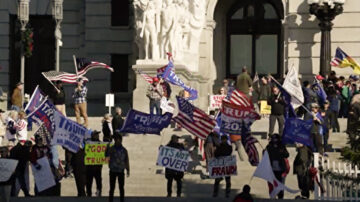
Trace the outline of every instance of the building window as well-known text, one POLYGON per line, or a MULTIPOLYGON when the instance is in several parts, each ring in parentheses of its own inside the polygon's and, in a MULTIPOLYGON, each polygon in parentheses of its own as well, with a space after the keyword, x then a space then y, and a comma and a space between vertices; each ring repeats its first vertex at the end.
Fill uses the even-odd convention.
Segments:
POLYGON ((129 65, 129 57, 128 55, 118 54, 112 54, 111 57, 111 65, 114 69, 114 72, 111 73, 111 92, 114 93, 128 92, 129 75, 128 77, 128 75, 130 66, 129 65))
POLYGON ((243 66, 247 66, 249 71, 252 75, 256 72, 259 74, 270 74, 277 76, 281 74, 280 65, 281 67, 281 32, 282 28, 281 19, 284 17, 280 14, 282 11, 276 3, 277 1, 282 6, 281 0, 272 0, 270 4, 268 0, 259 0, 255 1, 251 0, 244 0, 235 4, 228 13, 227 22, 227 77, 234 77, 241 72, 243 66))
POLYGON ((129 24, 129 0, 111 0, 111 25, 114 26, 128 26, 129 24))

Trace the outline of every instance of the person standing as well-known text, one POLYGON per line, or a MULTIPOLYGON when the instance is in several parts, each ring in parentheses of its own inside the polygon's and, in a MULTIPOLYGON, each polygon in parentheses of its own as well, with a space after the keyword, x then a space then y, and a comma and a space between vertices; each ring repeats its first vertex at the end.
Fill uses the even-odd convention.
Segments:
MULTIPOLYGON (((215 153, 215 158, 222 157, 231 156, 232 152, 232 146, 227 143, 228 139, 229 138, 225 135, 221 136, 221 144, 216 148, 215 153)), ((228 176, 226 178, 225 176, 226 186, 226 190, 225 195, 227 199, 230 195, 231 189, 231 178, 232 177, 228 176)), ((215 179, 213 194, 213 197, 217 197, 219 188, 220 181, 224 178, 220 177, 215 179)))
POLYGON ((155 114, 153 112, 154 108, 156 112, 156 115, 161 115, 160 102, 161 99, 163 95, 163 89, 159 83, 159 79, 155 77, 154 79, 153 77, 153 83, 148 87, 146 95, 149 99, 150 103, 149 104, 150 109, 150 113, 151 115, 155 114))
POLYGON ((17 137, 18 141, 26 141, 28 139, 27 124, 26 117, 26 113, 22 111, 18 114, 19 119, 17 121, 15 125, 17 133, 17 137))
POLYGON ((304 145, 298 143, 296 144, 297 150, 297 154, 294 161, 293 169, 293 173, 297 175, 298 185, 298 186, 301 191, 301 197, 305 199, 308 199, 310 195, 310 181, 311 181, 309 173, 309 169, 311 165, 313 157, 313 154, 310 148, 304 145))
POLYGON ((52 91, 51 97, 55 106, 57 110, 63 114, 65 117, 66 115, 65 97, 65 92, 63 86, 62 81, 58 80, 60 81, 56 81, 55 85, 57 89, 54 88, 53 93, 52 91))
POLYGON ((250 88, 251 88, 253 83, 251 78, 249 74, 248 73, 247 68, 245 65, 242 69, 242 73, 237 76, 236 89, 242 92, 250 98, 250 88))
POLYGON ((11 110, 9 113, 8 117, 5 119, 6 125, 6 131, 5 136, 8 142, 8 146, 15 146, 17 141, 16 138, 16 122, 15 122, 17 118, 18 114, 18 112, 14 110, 11 110))
POLYGON ((278 87, 274 85, 272 89, 273 91, 272 95, 268 98, 268 105, 272 106, 271 107, 271 112, 269 122, 269 136, 271 136, 273 134, 276 121, 278 122, 279 134, 281 136, 282 136, 284 127, 284 122, 285 122, 284 118, 285 102, 278 87))
MULTIPOLYGON (((12 174, 8 179, 7 181, 1 181, 0 184, 0 201, 3 202, 10 202, 11 191, 11 187, 13 183, 15 176, 13 172, 12 174)), ((0 147, 0 159, 8 159, 9 157, 9 149, 6 147, 0 147)))
POLYGON ((84 121, 83 126, 88 127, 87 105, 87 93, 88 89, 87 88, 84 84, 84 80, 81 78, 79 78, 77 84, 77 86, 74 91, 73 97, 75 102, 75 107, 74 105, 76 118, 77 123, 82 124, 81 121, 80 115, 83 117, 84 121))
POLYGON ((115 109, 115 114, 113 115, 112 124, 113 131, 114 135, 116 133, 120 133, 120 129, 122 128, 124 122, 124 118, 122 116, 122 110, 118 105, 115 109))
POLYGON ((21 82, 17 83, 15 89, 14 89, 11 97, 11 101, 12 107, 11 105, 11 110, 14 110, 18 112, 22 109, 23 98, 22 95, 23 84, 24 83, 21 82))
POLYGON ((71 151, 72 156, 71 157, 71 165, 73 169, 74 176, 77 190, 78 193, 77 196, 80 197, 86 196, 85 190, 86 182, 86 168, 84 162, 85 153, 83 148, 80 148, 77 153, 72 153, 71 151))
POLYGON ((116 180, 116 178, 118 179, 120 194, 120 201, 123 202, 124 200, 125 193, 124 192, 124 181, 125 169, 127 172, 127 177, 131 176, 130 175, 130 170, 129 159, 127 150, 123 147, 122 142, 122 137, 119 133, 114 135, 115 145, 111 146, 110 148, 109 144, 106 150, 105 155, 109 163, 110 173, 109 171, 110 179, 109 202, 113 202, 114 192, 116 180))
POLYGON ((311 129, 311 134, 313 139, 315 152, 319 152, 322 156, 324 153, 324 148, 323 141, 324 129, 322 125, 324 122, 324 121, 319 110, 319 105, 316 103, 312 103, 311 106, 311 113, 309 113, 305 114, 304 120, 308 120, 313 119, 313 123, 311 129))
MULTIPOLYGON (((266 148, 268 152, 272 169, 277 180, 278 180, 282 183, 285 184, 285 179, 290 169, 287 159, 289 156, 289 154, 286 148, 281 142, 281 138, 279 134, 273 134, 269 143, 266 148)), ((283 199, 284 195, 284 191, 283 190, 278 193, 278 199, 283 199)), ((273 189, 274 188, 272 184, 268 183, 269 188, 269 192, 270 194, 273 189)))
POLYGON ((110 114, 105 114, 103 119, 102 122, 103 141, 106 142, 110 142, 112 141, 113 131, 112 122, 112 118, 110 114))
MULTIPOLYGON (((167 180, 167 197, 171 197, 172 191, 172 184, 173 180, 175 180, 177 184, 177 197, 181 197, 182 187, 182 179, 184 175, 184 172, 178 171, 168 168, 166 168, 165 171, 165 176, 167 180)), ((179 136, 173 134, 170 141, 166 146, 174 148, 181 150, 183 150, 185 149, 183 144, 179 143, 179 136)))
POLYGON ((234 202, 253 202, 253 199, 250 193, 251 188, 250 187, 250 186, 246 184, 246 185, 243 186, 242 192, 235 197, 233 201, 234 202))
POLYGON ((359 119, 360 117, 360 94, 358 94, 354 96, 351 102, 349 109, 349 113, 347 123, 347 128, 346 132, 349 136, 350 142, 354 142, 359 133, 360 123, 359 119))
MULTIPOLYGON (((92 196, 92 186, 93 180, 95 177, 96 185, 96 191, 95 196, 100 197, 101 197, 102 189, 102 178, 101 173, 102 169, 102 165, 87 165, 86 168, 86 186, 87 196, 90 197, 92 196)), ((101 143, 99 137, 100 132, 98 131, 93 131, 91 135, 91 141, 94 142, 101 143)))
POLYGON ((207 137, 204 144, 205 153, 206 161, 206 170, 208 167, 208 163, 211 158, 214 158, 214 154, 217 146, 219 146, 221 142, 220 137, 217 133, 213 132, 211 132, 207 137))

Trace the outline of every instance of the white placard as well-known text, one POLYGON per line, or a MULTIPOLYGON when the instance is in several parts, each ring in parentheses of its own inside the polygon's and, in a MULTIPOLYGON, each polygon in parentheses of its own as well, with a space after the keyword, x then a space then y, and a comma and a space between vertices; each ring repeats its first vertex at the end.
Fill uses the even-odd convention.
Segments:
POLYGON ((18 160, 8 159, 2 159, 4 158, 0 159, 0 182, 4 182, 8 181, 15 170, 18 163, 18 160))
POLYGON ((187 171, 189 163, 191 159, 189 152, 185 150, 181 150, 174 148, 166 146, 162 146, 159 148, 159 152, 157 161, 157 165, 172 169, 178 171, 183 172, 187 171))
POLYGON ((106 94, 106 101, 105 104, 106 102, 106 107, 114 107, 114 94, 106 94))
POLYGON ((160 101, 160 108, 161 108, 163 113, 170 112, 168 113, 173 113, 175 108, 174 102, 173 104, 170 100, 167 100, 167 98, 163 97, 162 98, 160 101))
POLYGON ((36 186, 38 191, 40 192, 45 190, 56 185, 53 174, 52 174, 50 166, 49 161, 46 156, 37 160, 37 165, 38 163, 41 167, 39 170, 35 168, 33 164, 31 164, 32 168, 32 170, 36 186))
POLYGON ((215 158, 210 159, 208 163, 208 167, 209 175, 210 178, 216 178, 234 175, 237 175, 237 171, 236 156, 234 155, 230 156, 227 156, 215 158))

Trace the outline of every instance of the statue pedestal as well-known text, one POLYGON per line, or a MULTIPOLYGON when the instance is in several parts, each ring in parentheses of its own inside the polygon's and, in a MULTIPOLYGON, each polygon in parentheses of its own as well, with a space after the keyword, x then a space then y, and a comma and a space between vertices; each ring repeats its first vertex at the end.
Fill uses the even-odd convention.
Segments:
MULTIPOLYGON (((149 113, 149 100, 146 96, 147 89, 150 84, 139 74, 135 70, 139 70, 144 73, 148 74, 149 76, 156 77, 157 69, 166 65, 168 62, 166 61, 163 63, 158 62, 158 64, 152 61, 138 60, 132 67, 136 74, 136 88, 133 92, 133 109, 147 113, 149 113)), ((197 73, 191 72, 188 69, 185 65, 174 63, 176 75, 186 84, 194 88, 198 91, 198 98, 193 103, 198 107, 202 108, 203 110, 207 110, 208 102, 208 94, 211 93, 212 89, 208 84, 208 79, 197 73)), ((170 84, 172 92, 170 99, 174 102, 176 102, 176 97, 183 88, 170 84)))

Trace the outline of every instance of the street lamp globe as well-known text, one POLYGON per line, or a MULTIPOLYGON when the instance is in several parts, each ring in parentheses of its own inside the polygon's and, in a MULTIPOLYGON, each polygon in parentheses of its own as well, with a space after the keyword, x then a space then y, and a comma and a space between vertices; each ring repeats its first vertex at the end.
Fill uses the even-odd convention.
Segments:
POLYGON ((52 14, 54 19, 55 19, 57 27, 58 26, 60 26, 60 23, 63 19, 63 0, 53 0, 52 14))
POLYGON ((19 3, 18 10, 18 18, 21 24, 21 30, 24 31, 26 26, 29 21, 29 4, 30 0, 19 0, 18 3, 19 3))

